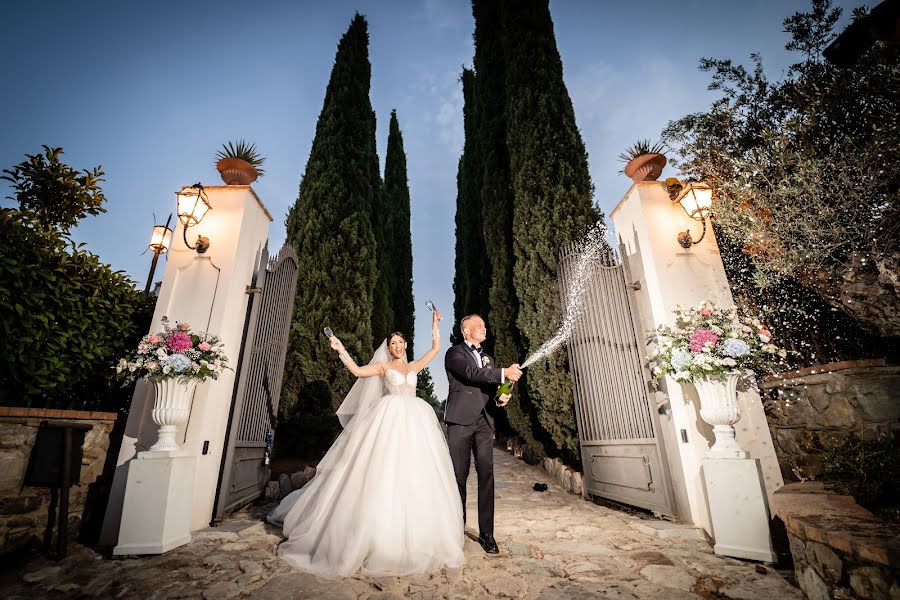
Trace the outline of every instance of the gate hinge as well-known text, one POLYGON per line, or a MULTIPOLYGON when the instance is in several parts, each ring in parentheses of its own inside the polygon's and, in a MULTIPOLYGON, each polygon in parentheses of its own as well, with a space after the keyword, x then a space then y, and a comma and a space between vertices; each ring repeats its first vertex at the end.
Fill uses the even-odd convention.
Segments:
POLYGON ((636 281, 631 284, 627 286, 629 288, 635 291, 642 289, 642 286, 640 281, 636 281))
POLYGON ((247 284, 245 291, 246 294, 253 294, 260 293, 262 292, 262 288, 258 287, 252 287, 248 285, 247 284))

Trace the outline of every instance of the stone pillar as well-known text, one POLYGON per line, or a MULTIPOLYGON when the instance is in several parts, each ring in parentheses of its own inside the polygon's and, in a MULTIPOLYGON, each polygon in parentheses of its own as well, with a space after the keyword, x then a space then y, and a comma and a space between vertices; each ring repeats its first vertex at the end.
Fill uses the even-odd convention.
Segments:
MULTIPOLYGON (((189 323, 192 329, 214 333, 223 341, 231 368, 236 367, 240 350, 248 299, 246 291, 266 241, 272 217, 251 187, 236 185, 205 187, 211 208, 201 222, 187 231, 188 241, 193 244, 199 234, 209 238, 210 248, 202 255, 184 245, 180 221, 176 227, 150 331, 159 330, 161 317, 189 323)), ((193 531, 208 526, 211 520, 234 384, 234 370, 227 370, 216 380, 208 380, 197 387, 188 421, 176 438, 184 449, 167 458, 154 457, 152 462, 142 465, 157 478, 174 477, 186 485, 189 471, 193 480, 189 490, 183 484, 163 488, 183 497, 184 503, 170 502, 167 516, 193 531)), ((157 429, 150 416, 154 400, 154 386, 139 382, 134 393, 100 540, 103 545, 115 545, 120 539, 120 523, 123 530, 129 525, 123 518, 123 506, 138 505, 127 497, 137 492, 128 468, 156 441, 157 429)), ((137 547, 141 543, 132 532, 127 534, 129 547, 137 547)), ((136 510, 133 518, 150 518, 136 510)), ((172 539, 184 539, 173 534, 172 539)))
MULTIPOLYGON (((720 306, 735 306, 714 233, 708 226, 704 240, 688 249, 682 248, 677 241, 678 233, 689 229, 695 240, 701 233, 702 224, 690 218, 679 205, 673 204, 663 182, 640 182, 632 185, 610 215, 618 238, 625 248, 623 260, 628 262, 630 273, 641 285, 636 294, 643 332, 648 334, 660 324, 674 324, 674 309, 678 306, 691 306, 708 299, 720 306)), ((712 428, 699 417, 699 399, 693 386, 680 384, 667 377, 656 403, 664 408, 661 420, 679 516, 703 528, 712 536, 713 530, 701 468, 707 451, 713 441, 712 428)), ((742 415, 735 427, 737 440, 760 464, 767 498, 783 484, 766 419, 758 393, 746 385, 737 392, 742 415)))

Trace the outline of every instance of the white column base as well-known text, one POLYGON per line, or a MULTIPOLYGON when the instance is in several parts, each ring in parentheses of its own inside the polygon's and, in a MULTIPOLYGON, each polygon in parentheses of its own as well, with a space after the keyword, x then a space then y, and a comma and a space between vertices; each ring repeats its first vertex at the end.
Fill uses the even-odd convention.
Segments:
POLYGON ((765 489, 758 460, 738 458, 708 458, 703 460, 703 472, 711 524, 715 541, 714 552, 720 555, 766 562, 776 562, 776 556, 772 547, 769 523, 770 519, 765 489))
POLYGON ((187 455, 185 451, 150 451, 139 453, 129 466, 121 524, 117 546, 113 549, 113 555, 161 554, 191 541, 190 530, 191 509, 193 502, 194 475, 196 470, 196 457, 187 455))

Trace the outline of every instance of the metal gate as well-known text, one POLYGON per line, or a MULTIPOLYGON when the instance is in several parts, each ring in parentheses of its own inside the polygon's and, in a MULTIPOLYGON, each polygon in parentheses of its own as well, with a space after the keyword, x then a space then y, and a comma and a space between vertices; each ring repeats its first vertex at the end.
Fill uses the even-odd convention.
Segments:
MULTIPOLYGON (((567 347, 574 379, 576 415, 584 472, 584 495, 595 495, 667 515, 675 515, 674 500, 657 411, 648 394, 649 371, 646 365, 644 347, 634 325, 639 322, 632 296, 640 283, 630 284, 626 267, 610 252, 590 270, 591 281, 586 287, 583 309, 567 347)), ((561 294, 565 299, 569 280, 579 248, 573 243, 560 253, 559 274, 561 294)))
POLYGON ((269 481, 270 470, 267 459, 272 447, 291 319, 293 312, 298 267, 296 251, 285 245, 274 259, 270 260, 267 248, 263 250, 253 282, 246 290, 250 297, 235 381, 235 385, 225 442, 213 517, 213 524, 259 497, 269 481))

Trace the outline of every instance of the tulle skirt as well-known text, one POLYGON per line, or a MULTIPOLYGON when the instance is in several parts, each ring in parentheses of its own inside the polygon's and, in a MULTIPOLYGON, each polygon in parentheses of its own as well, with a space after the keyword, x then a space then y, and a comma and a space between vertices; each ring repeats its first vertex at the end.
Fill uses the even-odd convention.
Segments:
POLYGON ((318 465, 316 476, 304 487, 288 495, 267 517, 270 522, 281 525, 287 539, 279 546, 278 555, 296 568, 323 576, 344 577, 354 574, 394 576, 429 573, 444 567, 460 567, 464 562, 463 547, 464 539, 462 506, 443 432, 431 406, 415 396, 390 394, 380 398, 367 413, 353 418, 318 465))

